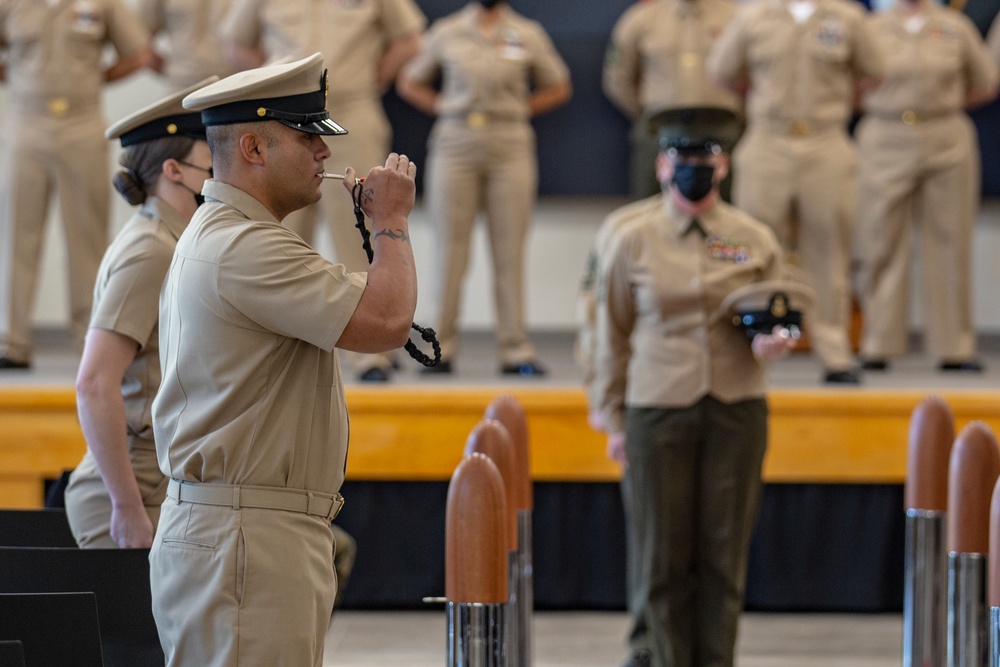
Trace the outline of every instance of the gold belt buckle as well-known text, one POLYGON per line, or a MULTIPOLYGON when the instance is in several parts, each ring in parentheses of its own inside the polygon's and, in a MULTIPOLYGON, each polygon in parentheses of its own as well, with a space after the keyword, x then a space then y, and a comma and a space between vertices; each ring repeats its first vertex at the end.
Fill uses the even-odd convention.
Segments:
POLYGON ((486 113, 480 112, 470 112, 467 116, 467 123, 470 128, 477 129, 481 129, 489 125, 489 117, 486 113))
POLYGON ((905 110, 901 115, 901 119, 904 124, 909 125, 914 125, 918 123, 920 119, 916 111, 910 110, 905 110))
POLYGON ((794 120, 791 125, 791 131, 793 135, 798 136, 806 136, 809 132, 809 126, 807 121, 803 120, 794 120))
POLYGON ((57 98, 52 98, 48 101, 47 106, 48 112, 53 116, 63 116, 68 113, 70 107, 68 99, 61 97, 55 97, 57 98))

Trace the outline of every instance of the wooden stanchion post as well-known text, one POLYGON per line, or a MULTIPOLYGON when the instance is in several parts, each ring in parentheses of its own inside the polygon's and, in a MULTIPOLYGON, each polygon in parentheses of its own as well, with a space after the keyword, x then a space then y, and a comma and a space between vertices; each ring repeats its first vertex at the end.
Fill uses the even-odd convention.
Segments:
POLYGON ((473 453, 466 456, 455 469, 449 485, 446 510, 445 588, 446 592, 448 633, 447 648, 447 666, 452 667, 503 667, 507 666, 505 640, 506 610, 508 595, 507 565, 510 546, 507 526, 509 513, 502 475, 495 463, 484 454, 473 453))
POLYGON ((512 441, 514 450, 515 492, 514 504, 517 514, 517 530, 518 534, 516 583, 512 587, 511 606, 517 610, 511 621, 517 624, 519 654, 515 663, 521 667, 529 667, 534 664, 533 653, 533 560, 532 537, 533 487, 530 463, 530 454, 527 419, 523 407, 517 399, 510 395, 500 395, 490 402, 485 412, 485 417, 500 422, 506 429, 512 441))
POLYGON ((903 667, 930 667, 945 664, 947 649, 947 612, 946 583, 948 564, 946 546, 949 460, 954 439, 954 418, 946 402, 932 395, 922 400, 912 412, 910 423, 905 499, 906 515, 904 605, 903 667))
POLYGON ((989 524, 992 495, 1000 472, 1000 450, 995 436, 984 422, 971 422, 959 433, 952 450, 949 467, 948 526, 948 627, 947 666, 952 667, 980 667, 988 661, 988 611, 986 601, 986 581, 989 544, 989 524))

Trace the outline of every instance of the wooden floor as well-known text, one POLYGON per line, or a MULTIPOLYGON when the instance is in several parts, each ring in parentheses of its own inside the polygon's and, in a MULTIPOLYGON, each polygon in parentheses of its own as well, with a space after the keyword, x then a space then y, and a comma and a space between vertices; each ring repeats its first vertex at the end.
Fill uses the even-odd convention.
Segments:
MULTIPOLYGON (((737 652, 737 667, 899 667, 901 663, 902 620, 899 615, 745 614, 741 624, 737 652)), ((324 667, 439 667, 445 663, 445 640, 446 624, 443 612, 338 612, 334 617, 327 639, 324 667)), ((627 655, 623 644, 628 620, 623 613, 564 613, 544 612, 535 615, 535 667, 617 667, 627 655)))

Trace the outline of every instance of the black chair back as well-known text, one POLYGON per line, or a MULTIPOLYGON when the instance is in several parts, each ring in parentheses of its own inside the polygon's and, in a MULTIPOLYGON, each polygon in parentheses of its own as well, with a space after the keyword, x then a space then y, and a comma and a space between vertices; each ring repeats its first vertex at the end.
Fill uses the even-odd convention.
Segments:
POLYGON ((110 667, 127 667, 164 665, 164 658, 152 614, 148 557, 149 549, 89 549, 65 548, 0 547, 0 593, 26 593, 91 591, 96 594, 104 659, 104 664, 110 667))
POLYGON ((48 509, 42 510, 0 509, 0 546, 39 547, 77 547, 69 527, 64 509, 48 509))
POLYGON ((17 640, 0 640, 0 667, 26 667, 22 643, 17 640))
MULTIPOLYGON (((0 640, 17 641, 23 651, 21 659, 23 667, 47 667, 57 665, 72 665, 80 667, 104 667, 96 597, 91 591, 78 593, 0 594, 0 640)), ((0 665, 8 664, 0 658, 0 665)))

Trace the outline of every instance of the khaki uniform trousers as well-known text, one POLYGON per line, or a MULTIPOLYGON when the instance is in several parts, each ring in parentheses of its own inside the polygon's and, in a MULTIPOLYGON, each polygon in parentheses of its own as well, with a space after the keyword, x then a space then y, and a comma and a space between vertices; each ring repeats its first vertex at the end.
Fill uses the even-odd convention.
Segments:
POLYGON ((288 511, 203 505, 175 501, 168 496, 162 507, 160 522, 150 556, 153 613, 168 667, 320 667, 337 586, 333 566, 333 536, 326 518, 288 511))
MULTIPOLYGON (((88 450, 81 462, 71 474, 65 493, 65 508, 71 531, 79 546, 83 548, 117 548, 117 543, 110 537, 110 521, 112 510, 112 502, 92 453, 88 450)), ((165 497, 168 480, 159 468, 154 445, 149 441, 148 446, 130 445, 129 455, 145 508, 155 529, 159 520, 160 507, 165 497)))
POLYGON ((940 359, 961 360, 973 357, 975 347, 970 286, 970 253, 980 182, 979 150, 974 125, 964 113, 955 113, 907 126, 899 120, 866 116, 857 129, 861 157, 858 220, 863 292, 864 330, 861 348, 862 356, 875 359, 907 352, 909 316, 908 307, 913 235, 918 236, 928 352, 940 359))
POLYGON ((23 361, 30 360, 32 349, 31 331, 49 201, 54 189, 57 193, 66 242, 71 329, 78 344, 82 345, 91 313, 94 283, 102 257, 108 243, 109 191, 108 145, 104 137, 105 122, 98 110, 80 110, 68 116, 57 118, 23 110, 14 105, 7 119, 0 165, 0 355, 23 361))
POLYGON ((502 364, 518 364, 534 359, 534 350, 527 338, 524 321, 524 257, 526 240, 537 196, 537 160, 534 131, 528 122, 502 121, 489 123, 484 127, 471 127, 462 120, 441 119, 436 123, 430 137, 426 183, 426 198, 432 222, 436 227, 436 288, 438 312, 435 321, 443 359, 450 360, 459 353, 458 322, 463 282, 468 266, 471 238, 478 211, 484 207, 492 258, 498 341, 502 364))
MULTIPOLYGON (((358 99, 332 103, 331 117, 349 132, 345 135, 327 138, 332 156, 324 163, 327 173, 343 174, 348 166, 353 167, 360 178, 366 176, 371 168, 384 165, 391 143, 391 127, 379 99, 358 99)), ((323 184, 323 196, 319 202, 289 214, 282 223, 298 234, 309 244, 313 244, 316 226, 321 221, 325 222, 330 234, 336 254, 336 260, 353 272, 368 271, 369 262, 362 246, 362 238, 356 224, 351 197, 340 181, 329 180, 323 184)), ((347 361, 362 371, 376 366, 385 369, 392 365, 391 355, 347 353, 347 361)))
POLYGON ((627 408, 625 417, 627 465, 621 483, 626 520, 628 607, 631 623, 631 648, 650 650, 653 667, 732 667, 739 619, 743 604, 749 544, 758 511, 762 487, 761 472, 767 439, 767 406, 764 398, 725 404, 707 395, 688 408, 627 408))
POLYGON ((786 253, 794 253, 798 258, 788 263, 800 265, 805 280, 817 295, 816 305, 806 316, 810 341, 827 370, 849 370, 854 364, 848 333, 850 306, 850 262, 852 230, 857 198, 857 150, 844 130, 839 125, 804 136, 792 136, 789 131, 760 126, 751 120, 750 128, 734 151, 733 159, 736 169, 733 194, 737 206, 772 228, 786 253))

